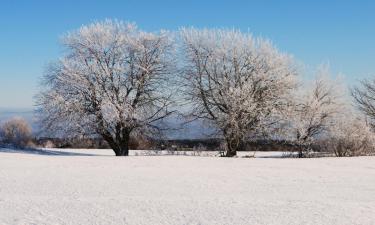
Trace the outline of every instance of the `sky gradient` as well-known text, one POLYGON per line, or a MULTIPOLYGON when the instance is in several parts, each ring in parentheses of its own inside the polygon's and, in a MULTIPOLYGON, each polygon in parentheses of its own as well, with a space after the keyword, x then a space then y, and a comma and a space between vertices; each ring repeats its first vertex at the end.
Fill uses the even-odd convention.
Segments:
POLYGON ((1 0, 0 8, 0 108, 9 107, 17 107, 26 108, 34 106, 33 96, 38 92, 38 81, 48 63, 57 59, 63 52, 58 42, 63 34, 91 22, 108 18, 136 22, 140 28, 149 31, 164 29, 176 30, 183 26, 192 26, 202 28, 234 28, 252 32, 253 34, 271 39, 278 48, 293 55, 300 62, 304 63, 308 70, 322 63, 329 63, 332 71, 336 73, 342 73, 350 86, 359 79, 375 77, 375 1, 337 1, 333 0, 329 1, 318 0, 312 1, 227 1, 162 1, 85 1, 81 0, 71 1, 43 1, 37 0, 31 1, 1 0))

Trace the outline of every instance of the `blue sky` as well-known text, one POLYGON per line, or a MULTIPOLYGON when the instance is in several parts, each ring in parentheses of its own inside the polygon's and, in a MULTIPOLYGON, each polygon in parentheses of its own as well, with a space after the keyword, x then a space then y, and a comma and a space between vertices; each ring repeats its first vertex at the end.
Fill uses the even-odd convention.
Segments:
POLYGON ((246 31, 271 39, 278 48, 294 55, 296 59, 306 64, 308 68, 313 68, 319 64, 329 62, 331 69, 334 73, 343 73, 349 84, 354 84, 356 80, 375 75, 375 1, 344 1, 325 0, 305 1, 278 0, 248 1, 193 1, 125 1, 93 1, 68 0, 62 1, 44 1, 36 0, 30 1, 0 0, 0 107, 31 107, 34 103, 33 98, 38 89, 38 80, 42 74, 47 63, 57 59, 62 52, 58 39, 66 32, 78 28, 84 24, 107 18, 136 22, 140 28, 149 31, 164 29, 175 30, 182 26, 229 28, 236 28, 246 31))

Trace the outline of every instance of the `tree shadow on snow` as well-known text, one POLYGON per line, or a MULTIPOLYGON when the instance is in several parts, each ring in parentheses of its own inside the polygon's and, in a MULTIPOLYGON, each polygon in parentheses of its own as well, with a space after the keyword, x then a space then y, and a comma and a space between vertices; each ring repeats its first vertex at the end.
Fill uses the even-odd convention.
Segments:
POLYGON ((0 148, 0 152, 7 153, 16 153, 29 154, 40 155, 59 156, 98 156, 100 155, 92 154, 80 153, 61 151, 52 150, 38 149, 29 148, 27 149, 23 149, 5 148, 0 148))

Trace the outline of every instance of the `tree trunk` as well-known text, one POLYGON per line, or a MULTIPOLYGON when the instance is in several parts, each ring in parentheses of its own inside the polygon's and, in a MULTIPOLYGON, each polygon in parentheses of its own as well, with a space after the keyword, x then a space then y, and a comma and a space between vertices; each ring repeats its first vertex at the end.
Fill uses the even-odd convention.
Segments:
POLYGON ((128 132, 123 132, 123 136, 117 140, 115 141, 117 142, 119 147, 118 148, 116 155, 117 156, 128 156, 129 154, 129 147, 130 133, 128 132))
POLYGON ((298 158, 302 158, 303 156, 303 150, 301 146, 300 149, 298 153, 298 158))
POLYGON ((233 157, 237 155, 237 152, 239 145, 237 144, 238 142, 230 140, 227 140, 227 151, 225 156, 228 157, 233 157))
POLYGON ((121 140, 120 147, 117 152, 117 154, 115 151, 116 155, 117 156, 128 156, 129 154, 129 138, 126 140, 121 140))
POLYGON ((228 157, 233 157, 237 155, 236 150, 231 149, 227 149, 229 150, 227 151, 225 156, 228 157))
POLYGON ((102 135, 104 139, 109 145, 115 153, 116 156, 128 156, 129 154, 129 147, 130 133, 128 132, 124 132, 121 138, 119 135, 115 140, 111 135, 106 135, 102 134, 102 135))
POLYGON ((129 149, 123 148, 125 149, 120 149, 117 151, 115 151, 116 156, 128 156, 129 154, 129 149))

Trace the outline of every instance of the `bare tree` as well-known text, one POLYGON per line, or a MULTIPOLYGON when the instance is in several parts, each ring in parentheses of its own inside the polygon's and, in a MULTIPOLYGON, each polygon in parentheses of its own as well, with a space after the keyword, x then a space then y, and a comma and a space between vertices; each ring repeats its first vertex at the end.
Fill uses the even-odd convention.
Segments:
POLYGON ((238 31, 182 29, 181 34, 183 45, 183 54, 185 58, 184 73, 186 93, 189 101, 192 105, 192 116, 208 121, 219 130, 225 139, 227 148, 226 157, 235 156, 241 142, 250 134, 256 133, 263 128, 273 122, 273 114, 285 107, 289 95, 295 86, 295 77, 296 73, 290 56, 280 53, 269 41, 259 38, 254 38, 249 34, 244 34, 238 31))
POLYGON ((173 102, 171 96, 171 88, 166 84, 173 70, 174 61, 171 53, 174 47, 169 35, 165 32, 155 33, 148 33, 141 31, 133 24, 107 20, 81 27, 78 31, 70 33, 64 37, 63 44, 67 53, 56 63, 49 68, 42 82, 44 88, 37 98, 41 119, 41 123, 48 132, 63 133, 73 135, 99 135, 106 140, 117 156, 128 156, 130 135, 136 132, 143 132, 154 131, 160 129, 159 122, 172 113, 171 106, 173 102))
POLYGON ((0 132, 4 143, 9 144, 15 145, 17 147, 23 147, 27 145, 30 141, 32 136, 32 131, 27 121, 22 118, 12 118, 4 123, 1 127, 0 132))
POLYGON ((334 126, 335 117, 340 113, 343 108, 342 95, 343 90, 339 84, 329 78, 329 73, 328 68, 324 67, 319 69, 316 79, 310 84, 301 86, 301 91, 295 92, 294 103, 291 105, 287 121, 287 125, 292 129, 291 133, 292 137, 291 138, 296 142, 300 149, 299 153, 299 157, 303 157, 303 153, 311 150, 311 145, 315 139, 334 126))
POLYGON ((370 125, 374 127, 375 127, 374 120, 375 122, 375 79, 373 80, 362 80, 359 86, 354 87, 351 92, 351 93, 358 108, 369 120, 370 118, 370 125))

